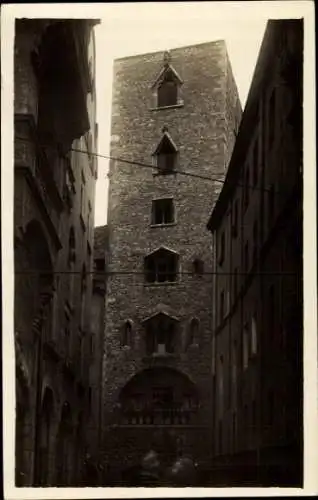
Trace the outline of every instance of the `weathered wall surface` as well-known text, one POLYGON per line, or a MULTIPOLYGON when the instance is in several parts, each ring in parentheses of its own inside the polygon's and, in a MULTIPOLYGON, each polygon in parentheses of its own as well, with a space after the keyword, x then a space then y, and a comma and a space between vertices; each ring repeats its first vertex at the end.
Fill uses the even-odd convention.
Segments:
MULTIPOLYGON (((179 351, 177 358, 164 362, 186 374, 196 383, 202 404, 198 417, 198 426, 209 423, 211 416, 209 380, 211 369, 211 340, 212 262, 211 239, 205 225, 221 183, 178 174, 157 177, 153 169, 112 161, 110 165, 109 202, 108 218, 110 231, 109 277, 107 286, 104 367, 104 422, 113 423, 113 407, 123 386, 138 371, 148 366, 145 360, 145 333, 141 322, 159 308, 166 309, 179 320, 179 351), (180 273, 176 284, 150 285, 144 283, 143 268, 144 256, 163 245, 179 254, 180 273), (158 228, 150 225, 152 199, 162 197, 174 197, 176 220, 174 225, 158 228), (196 345, 185 352, 184 344, 191 317, 197 317, 201 323, 196 345), (124 322, 129 319, 133 322, 133 346, 120 347, 120 335, 124 322), (191 274, 195 257, 203 260, 205 274, 201 277, 191 274)), ((228 77, 228 61, 224 41, 171 50, 171 64, 183 81, 181 88, 182 104, 164 109, 154 109, 154 98, 152 86, 163 67, 163 53, 141 55, 115 61, 114 72, 111 156, 152 164, 153 153, 162 137, 162 128, 166 127, 178 149, 177 170, 223 180, 226 164, 225 151, 233 146, 227 144, 229 138, 233 142, 233 119, 228 117, 227 107, 238 106, 237 92, 232 79, 228 77)))

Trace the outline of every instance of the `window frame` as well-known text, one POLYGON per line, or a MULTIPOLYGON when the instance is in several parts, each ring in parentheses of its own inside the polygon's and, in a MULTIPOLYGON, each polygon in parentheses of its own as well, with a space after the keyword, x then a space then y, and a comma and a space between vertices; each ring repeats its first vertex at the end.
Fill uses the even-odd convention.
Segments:
MULTIPOLYGON (((151 217, 151 227, 157 227, 168 226, 176 224, 176 214, 174 201, 173 197, 167 197, 165 198, 157 198, 152 200, 151 217), (158 206, 159 204, 159 210, 160 208, 160 204, 167 203, 165 202, 169 202, 170 206, 169 208, 171 212, 171 221, 167 222, 166 221, 162 222, 156 222, 156 205, 158 206)), ((161 210, 162 214, 166 213, 166 210, 161 210)))
POLYGON ((164 249, 160 249, 155 252, 149 255, 145 256, 144 261, 144 269, 145 285, 167 285, 177 283, 178 279, 179 263, 179 256, 177 253, 164 249), (158 280, 159 272, 166 276, 171 276, 175 279, 170 279, 158 280), (169 262, 166 262, 165 255, 171 259, 171 268, 169 271, 169 262), (161 272, 158 268, 163 264, 165 264, 166 270, 161 272), (150 275, 154 275, 154 279, 150 281, 147 277, 150 275), (153 269, 149 270, 149 264, 154 263, 150 266, 155 268, 153 269), (159 251, 160 255, 158 256, 159 251), (172 267, 174 268, 172 271, 172 267))

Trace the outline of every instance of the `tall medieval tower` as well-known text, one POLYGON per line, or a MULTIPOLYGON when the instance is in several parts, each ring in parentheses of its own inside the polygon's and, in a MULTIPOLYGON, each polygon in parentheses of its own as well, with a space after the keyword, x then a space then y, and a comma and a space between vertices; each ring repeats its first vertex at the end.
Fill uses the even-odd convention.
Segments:
POLYGON ((212 207, 221 188, 241 117, 241 108, 224 41, 217 41, 172 50, 117 59, 114 64, 111 152, 113 159, 110 163, 108 220, 109 226, 109 252, 103 378, 105 445, 113 463, 134 461, 153 446, 160 446, 168 430, 178 448, 200 460, 209 456, 213 409, 211 405, 211 328, 213 306, 212 285, 212 241, 206 226, 212 207))

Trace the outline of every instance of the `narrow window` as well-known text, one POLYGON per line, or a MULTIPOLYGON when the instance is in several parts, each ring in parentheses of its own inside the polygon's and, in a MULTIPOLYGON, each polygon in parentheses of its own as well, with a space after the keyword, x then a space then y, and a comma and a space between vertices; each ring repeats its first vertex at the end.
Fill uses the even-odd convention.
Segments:
POLYGON ((245 244, 244 249, 244 266, 245 272, 248 272, 249 268, 249 249, 248 240, 245 244))
POLYGON ((152 205, 152 225, 160 225, 172 223, 174 222, 174 208, 172 199, 162 199, 158 200, 153 200, 152 205))
POLYGON ((225 235, 224 230, 221 235, 220 241, 219 252, 219 263, 221 266, 224 260, 225 252, 225 235))
POLYGON ((234 238, 236 238, 238 234, 238 202, 237 198, 234 202, 233 206, 233 210, 232 229, 232 234, 234 238))
POLYGON ((274 285, 271 285, 269 289, 268 298, 268 314, 269 330, 270 338, 274 338, 275 318, 275 294, 274 285))
POLYGON ((274 415, 274 396, 272 391, 270 391, 268 395, 268 421, 269 425, 273 425, 274 415))
POLYGON ((243 329, 243 366, 244 370, 247 369, 248 365, 249 355, 249 323, 247 322, 245 322, 243 329))
POLYGON ((224 362, 222 354, 219 359, 219 390, 220 410, 222 414, 223 412, 224 404, 223 406, 224 400, 224 362))
POLYGON ((69 355, 70 344, 71 330, 71 323, 69 314, 65 311, 65 316, 64 335, 64 342, 65 356, 68 357, 69 355))
POLYGON ((274 187, 272 184, 268 192, 268 227, 270 228, 273 223, 273 221, 275 210, 275 194, 274 187))
POLYGON ((176 159, 176 155, 175 151, 162 150, 157 156, 157 167, 159 168, 159 172, 157 173, 165 174, 173 172, 173 171, 175 167, 176 159))
POLYGON ((220 323, 223 319, 225 314, 225 298, 224 291, 222 291, 220 295, 220 323))
POLYGON ((91 412, 92 396, 92 389, 93 388, 89 387, 88 394, 88 405, 89 413, 91 412))
POLYGON ((219 453, 221 456, 222 452, 222 443, 223 439, 222 432, 222 421, 219 421, 219 427, 218 431, 220 432, 218 432, 219 438, 219 453))
POLYGON ((172 106, 177 104, 178 100, 178 84, 172 73, 170 71, 165 74, 164 80, 160 84, 158 88, 157 94, 158 98, 158 107, 172 106))
POLYGON ((190 323, 189 328, 189 329, 188 348, 191 344, 192 345, 196 343, 198 339, 199 324, 199 320, 197 318, 193 318, 190 323))
POLYGON ((105 260, 100 258, 94 260, 94 271, 98 273, 103 273, 103 272, 105 269, 105 260))
POLYGON ((90 352, 92 356, 94 353, 94 336, 95 335, 91 334, 90 339, 90 352))
POLYGON ((252 319, 251 326, 251 352, 254 356, 257 352, 257 326, 256 319, 255 315, 252 319))
POLYGON ((176 352, 177 347, 176 342, 176 327, 173 321, 169 319, 157 318, 150 322, 147 328, 147 350, 148 354, 153 355, 153 354, 158 355, 172 354, 172 353, 176 352))
POLYGON ((195 259, 193 262, 193 270, 194 274, 195 274, 201 277, 203 275, 204 271, 204 262, 200 259, 195 259))
POLYGON ((236 436, 237 432, 236 427, 237 429, 236 420, 236 413, 234 412, 232 416, 232 439, 233 447, 232 449, 234 453, 236 450, 236 436))
POLYGON ((132 336, 132 326, 130 321, 126 321, 123 327, 121 345, 124 346, 128 346, 131 344, 132 336))
POLYGON ((75 234, 74 229, 75 228, 71 227, 69 235, 69 239, 68 258, 68 265, 70 266, 75 262, 76 258, 75 238, 75 234))
POLYGON ((273 89, 269 102, 269 118, 268 122, 269 132, 269 146, 272 146, 275 138, 276 130, 276 93, 275 89, 273 89))
POLYGON ((232 277, 233 281, 233 299, 234 301, 237 295, 238 285, 238 268, 236 267, 235 266, 232 277))
POLYGON ((256 185, 258 181, 258 147, 259 145, 258 138, 257 138, 254 145, 253 154, 253 186, 257 186, 256 185))
POLYGON ((254 221, 253 228, 253 262, 255 263, 257 259, 258 243, 258 222, 256 221, 254 221))
POLYGON ((254 399, 252 402, 252 413, 251 424, 253 429, 257 428, 256 427, 256 403, 254 399))
POLYGON ((250 180, 249 175, 249 169, 250 168, 246 167, 245 177, 244 184, 244 208, 246 209, 249 203, 249 184, 250 180))
POLYGON ((157 172, 159 174, 172 174, 175 170, 177 159, 177 149, 171 138, 164 127, 163 130, 165 130, 164 134, 161 139, 154 153, 153 152, 153 157, 156 158, 157 172))

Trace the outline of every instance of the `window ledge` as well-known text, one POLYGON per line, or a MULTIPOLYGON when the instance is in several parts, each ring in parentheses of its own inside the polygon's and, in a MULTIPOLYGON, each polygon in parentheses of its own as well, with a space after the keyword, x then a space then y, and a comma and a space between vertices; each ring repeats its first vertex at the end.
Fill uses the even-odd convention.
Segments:
POLYGON ((171 222, 173 223, 169 223, 155 224, 151 224, 150 227, 153 228, 157 228, 166 227, 175 226, 176 224, 176 222, 171 222))
POLYGON ((166 281, 168 282, 163 282, 145 283, 144 286, 147 287, 153 287, 170 286, 174 286, 178 284, 178 282, 177 281, 173 282, 170 282, 166 281))
POLYGON ((153 175, 154 177, 159 176, 165 176, 174 175, 176 176, 178 172, 174 171, 176 170, 166 171, 159 171, 158 167, 154 166, 154 169, 157 171, 153 173, 153 175))
POLYGON ((175 353, 171 353, 165 352, 167 353, 160 353, 157 352, 150 354, 149 357, 154 358, 175 358, 179 356, 175 353))
POLYGON ((158 111, 163 110, 176 108, 180 108, 184 106, 184 102, 179 102, 179 103, 172 105, 167 106, 155 107, 149 108, 150 111, 158 111))

